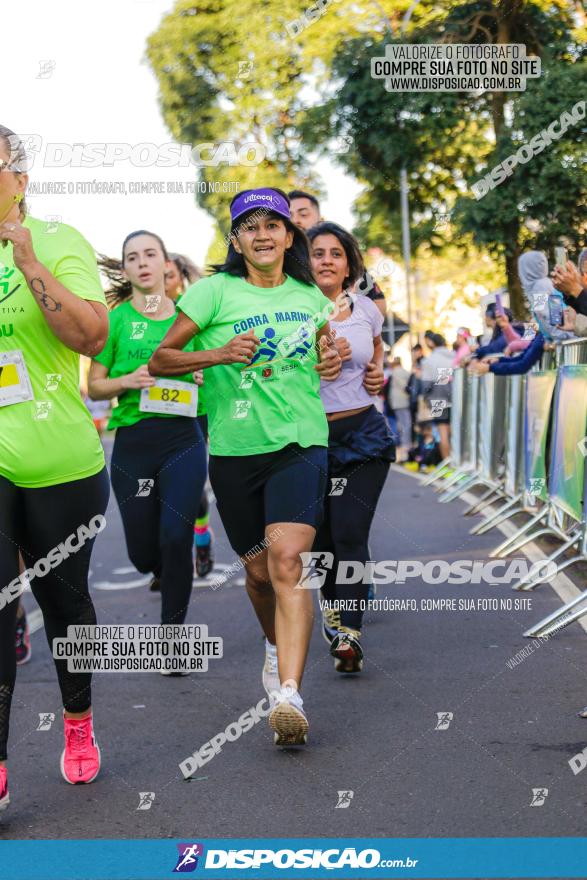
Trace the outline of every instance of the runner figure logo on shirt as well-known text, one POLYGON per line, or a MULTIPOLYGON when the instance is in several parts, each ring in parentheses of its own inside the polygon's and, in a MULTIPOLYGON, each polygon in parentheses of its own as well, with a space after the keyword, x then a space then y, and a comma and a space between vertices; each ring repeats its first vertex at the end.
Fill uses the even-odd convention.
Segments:
POLYGON ((305 357, 312 348, 312 335, 316 328, 312 322, 310 327, 307 321, 293 333, 279 341, 279 348, 283 356, 287 358, 292 358, 298 355, 301 357, 305 357))
POLYGON ((241 377, 239 387, 240 389, 247 390, 251 388, 256 378, 256 373, 253 371, 248 371, 248 370, 241 373, 241 377))
POLYGON ((131 340, 138 340, 143 339, 146 330, 148 326, 147 322, 140 321, 135 323, 133 320, 132 324, 131 337, 130 335, 131 340))
POLYGON ((274 358, 278 351, 277 343, 274 341, 275 333, 275 329, 268 327, 265 332, 264 335, 260 337, 260 345, 251 361, 251 365, 255 364, 262 356, 265 356, 266 360, 270 361, 274 358))
POLYGON ((202 843, 190 843, 177 844, 179 852, 177 863, 172 873, 194 872, 198 864, 198 857, 202 856, 204 851, 202 843))
POLYGON ((260 339, 261 344, 251 361, 251 366, 258 362, 272 362, 278 353, 285 358, 305 357, 312 349, 313 345, 311 337, 312 331, 303 325, 298 330, 286 337, 278 338, 274 329, 269 327, 265 330, 264 334, 260 339))

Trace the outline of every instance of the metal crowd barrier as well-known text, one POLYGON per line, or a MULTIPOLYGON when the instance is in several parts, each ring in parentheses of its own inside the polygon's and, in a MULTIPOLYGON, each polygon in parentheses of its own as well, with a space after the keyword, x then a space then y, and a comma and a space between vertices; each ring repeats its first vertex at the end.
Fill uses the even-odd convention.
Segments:
MULTIPOLYGON (((540 365, 525 376, 498 377, 491 374, 477 377, 458 367, 453 374, 451 422, 451 454, 424 482, 438 484, 441 502, 447 503, 475 486, 485 487, 485 492, 465 513, 478 513, 490 505, 494 511, 471 529, 471 534, 484 534, 517 514, 527 514, 527 521, 490 553, 491 557, 504 557, 516 552, 526 544, 546 534, 555 536, 561 543, 557 549, 543 560, 543 572, 554 569, 554 576, 580 561, 587 561, 587 389, 587 338, 560 342, 554 352, 545 352, 540 365)), ((551 635, 587 614, 587 595, 586 591, 529 629, 524 636, 551 635)), ((526 576, 512 586, 517 590, 534 590, 545 578, 526 576)))

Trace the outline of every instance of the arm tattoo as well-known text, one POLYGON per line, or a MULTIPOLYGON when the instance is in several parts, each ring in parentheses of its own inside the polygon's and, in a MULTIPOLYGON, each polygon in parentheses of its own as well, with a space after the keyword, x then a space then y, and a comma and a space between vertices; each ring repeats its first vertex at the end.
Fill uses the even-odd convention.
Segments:
POLYGON ((45 309, 52 312, 61 311, 61 303, 56 300, 46 292, 45 284, 41 278, 36 277, 31 280, 29 285, 33 292, 38 295, 41 303, 45 309))

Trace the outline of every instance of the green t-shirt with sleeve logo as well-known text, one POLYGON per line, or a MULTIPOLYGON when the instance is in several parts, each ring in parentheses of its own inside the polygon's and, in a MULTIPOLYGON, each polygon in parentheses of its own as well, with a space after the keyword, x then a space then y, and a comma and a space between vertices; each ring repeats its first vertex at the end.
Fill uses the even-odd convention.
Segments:
POLYGON ((208 350, 222 347, 236 335, 252 330, 261 342, 250 365, 238 364, 213 366, 204 371, 211 454, 228 456, 261 454, 278 450, 293 442, 303 447, 328 444, 328 426, 319 394, 319 375, 314 368, 317 362, 314 332, 325 324, 332 305, 316 286, 302 283, 288 276, 283 284, 272 288, 258 287, 227 273, 218 273, 200 280, 189 287, 178 306, 201 330, 195 337, 195 350, 208 350))
MULTIPOLYGON (((136 310, 129 300, 114 308, 110 314, 110 329, 105 349, 94 359, 108 368, 108 378, 116 378, 133 372, 141 366, 146 364, 176 319, 176 314, 164 320, 155 320, 136 310)), ((134 424, 142 419, 155 417, 170 418, 173 414, 146 412, 139 410, 141 389, 130 389, 118 395, 118 404, 113 410, 108 426, 109 430, 134 424)), ((172 379, 194 384, 192 372, 172 379)), ((193 340, 183 350, 193 351, 193 340)))
MULTIPOLYGON (((12 242, 0 248, 0 475, 23 488, 41 488, 94 476, 104 467, 104 455, 98 434, 80 393, 80 356, 62 343, 50 328, 22 273, 14 264, 12 242)), ((30 231, 36 257, 65 288, 82 299, 106 305, 93 248, 79 232, 66 224, 43 221, 27 216, 22 224, 30 231)))

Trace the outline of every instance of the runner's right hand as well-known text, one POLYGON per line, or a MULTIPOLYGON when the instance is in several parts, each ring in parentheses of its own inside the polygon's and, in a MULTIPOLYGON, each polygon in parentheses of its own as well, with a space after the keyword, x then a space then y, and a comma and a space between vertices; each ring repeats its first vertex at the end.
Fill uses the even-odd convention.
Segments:
POLYGON ((237 363, 249 364, 257 349, 260 344, 260 340, 255 335, 251 329, 245 333, 236 336, 225 345, 218 349, 220 357, 220 364, 227 365, 237 363))
POLYGON ((146 364, 141 366, 131 373, 121 377, 121 383, 125 390, 132 389, 140 389, 150 387, 155 385, 156 379, 150 375, 146 364))

